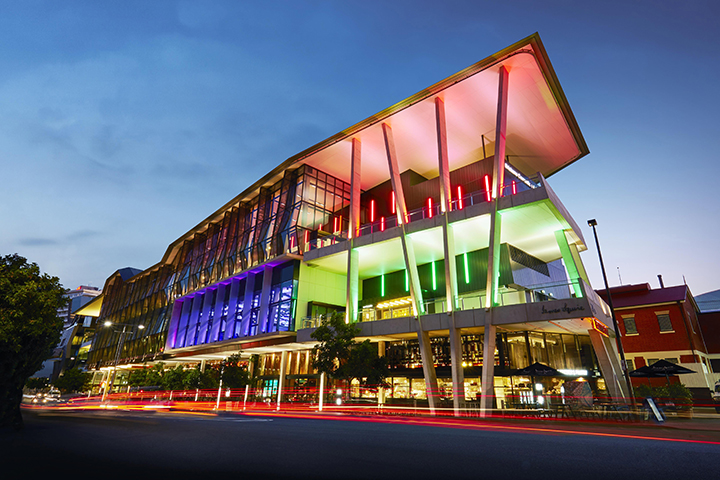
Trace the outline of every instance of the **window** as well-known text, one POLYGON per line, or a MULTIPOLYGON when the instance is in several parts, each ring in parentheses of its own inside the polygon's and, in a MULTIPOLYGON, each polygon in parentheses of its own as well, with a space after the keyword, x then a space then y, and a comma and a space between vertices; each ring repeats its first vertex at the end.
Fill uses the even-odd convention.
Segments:
POLYGON ((668 313, 656 313, 660 330, 660 332, 672 332, 673 330, 672 324, 668 313))
POLYGON ((626 359, 625 362, 626 362, 626 366, 628 371, 632 371, 635 370, 634 363, 633 359, 626 359))
POLYGON ((638 333, 634 317, 628 317, 623 319, 625 330, 625 334, 628 335, 634 335, 638 334, 638 333))
POLYGON ((709 359, 710 362, 712 370, 715 373, 720 373, 720 359, 709 359))

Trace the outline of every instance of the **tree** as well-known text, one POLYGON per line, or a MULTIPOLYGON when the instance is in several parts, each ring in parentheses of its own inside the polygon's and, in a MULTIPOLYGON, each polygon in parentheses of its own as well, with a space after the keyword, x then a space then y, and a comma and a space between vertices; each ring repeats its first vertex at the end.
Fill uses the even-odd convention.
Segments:
POLYGON ((86 390, 90 380, 90 374, 80 371, 77 367, 65 371, 55 382, 53 385, 63 393, 76 392, 83 390, 86 390))
POLYGON ((234 354, 226 359, 222 377, 223 381, 223 386, 229 388, 239 388, 243 387, 249 383, 249 373, 245 365, 241 364, 240 354, 234 354))
POLYGON ((319 372, 324 373, 332 378, 345 378, 340 376, 343 372, 338 370, 347 361, 350 355, 350 351, 355 342, 354 337, 359 333, 359 329, 353 324, 345 323, 344 316, 342 313, 335 312, 323 321, 310 336, 320 343, 313 350, 313 365, 319 372))
POLYGON ((368 339, 362 342, 354 344, 350 350, 350 354, 346 362, 339 367, 339 376, 349 381, 357 379, 361 385, 375 388, 379 386, 385 386, 385 378, 389 375, 389 371, 387 361, 384 357, 379 357, 377 346, 372 344, 368 339))
POLYGON ((348 384, 354 379, 358 379, 362 385, 383 386, 385 377, 389 374, 386 358, 378 356, 377 347, 372 345, 369 340, 357 344, 354 339, 359 332, 358 328, 352 324, 345 323, 343 314, 335 313, 330 318, 325 320, 310 336, 320 342, 313 350, 314 357, 313 365, 319 372, 324 373, 334 379, 345 380, 348 384))
POLYGON ((48 378, 42 377, 30 377, 26 382, 25 387, 31 390, 35 390, 44 389, 49 386, 49 382, 48 378))
POLYGON ((57 315, 57 310, 67 304, 67 300, 64 296, 64 290, 57 277, 41 274, 38 265, 16 254, 0 257, 0 426, 11 425, 20 430, 23 425, 20 409, 22 398, 22 389, 28 378, 42 367, 43 361, 50 357, 53 349, 59 341, 63 322, 57 315))

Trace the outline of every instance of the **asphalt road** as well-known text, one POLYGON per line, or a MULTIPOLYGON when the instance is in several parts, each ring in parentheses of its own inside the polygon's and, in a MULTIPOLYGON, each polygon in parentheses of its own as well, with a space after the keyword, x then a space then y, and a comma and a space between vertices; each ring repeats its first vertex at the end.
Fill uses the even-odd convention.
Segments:
POLYGON ((58 478, 168 478, 255 479, 270 478, 387 479, 503 478, 653 479, 707 479, 720 477, 720 444, 649 440, 630 436, 586 435, 518 429, 510 431, 496 428, 449 428, 411 423, 382 423, 342 419, 337 420, 233 415, 224 417, 208 416, 95 411, 91 412, 24 412, 26 428, 20 432, 0 430, 0 478, 15 479, 58 478))

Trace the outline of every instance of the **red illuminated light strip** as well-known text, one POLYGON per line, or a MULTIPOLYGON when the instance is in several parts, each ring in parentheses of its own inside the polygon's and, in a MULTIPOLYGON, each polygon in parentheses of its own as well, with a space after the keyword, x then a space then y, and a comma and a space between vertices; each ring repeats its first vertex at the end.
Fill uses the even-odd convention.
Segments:
POLYGON ((486 190, 486 198, 489 203, 491 200, 490 180, 488 175, 485 175, 484 179, 486 190))
POLYGON ((427 200, 428 216, 428 218, 432 218, 433 216, 433 205, 432 198, 429 197, 427 200))
POLYGON ((381 231, 384 231, 385 229, 385 217, 381 217, 380 224, 381 231))
POLYGON ((458 209, 461 210, 463 209, 463 204, 462 187, 460 186, 457 187, 458 199, 458 209))
POLYGON ((372 200, 370 202, 370 222, 373 223, 375 222, 375 202, 376 201, 372 200))
POLYGON ((391 191, 391 213, 394 214, 396 213, 396 203, 395 192, 393 191, 391 191))

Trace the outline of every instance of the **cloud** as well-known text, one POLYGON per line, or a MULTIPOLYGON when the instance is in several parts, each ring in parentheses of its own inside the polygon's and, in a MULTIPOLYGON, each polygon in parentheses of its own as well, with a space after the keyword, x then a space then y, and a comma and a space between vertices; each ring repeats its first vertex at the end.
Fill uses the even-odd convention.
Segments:
POLYGON ((60 243, 57 239, 46 238, 34 237, 29 238, 23 238, 18 240, 18 243, 23 246, 54 246, 60 243))

